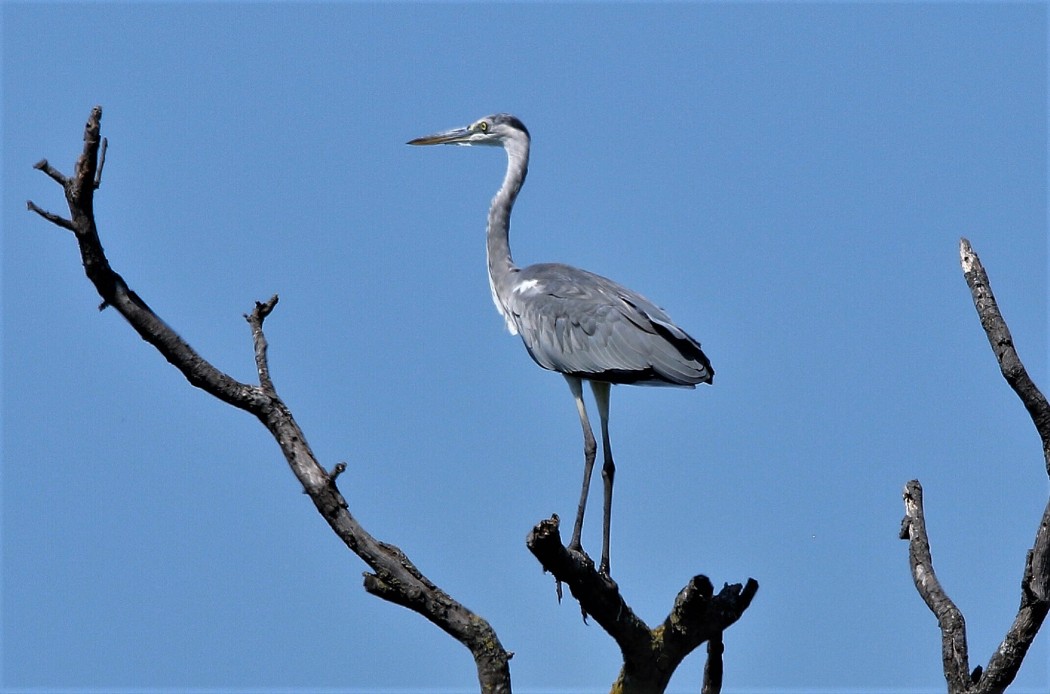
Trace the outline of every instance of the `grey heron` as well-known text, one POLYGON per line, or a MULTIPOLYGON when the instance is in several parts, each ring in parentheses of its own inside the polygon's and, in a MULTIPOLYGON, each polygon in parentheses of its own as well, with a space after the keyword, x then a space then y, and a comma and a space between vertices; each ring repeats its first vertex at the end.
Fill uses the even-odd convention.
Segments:
POLYGON ((523 123, 511 114, 501 113, 479 119, 468 126, 413 139, 409 145, 448 144, 502 146, 509 158, 505 177, 489 208, 487 230, 487 267, 492 298, 510 333, 520 335, 530 356, 541 367, 563 374, 573 395, 583 432, 585 461, 582 490, 569 549, 583 554, 581 536, 596 447, 583 396, 582 381, 589 381, 600 418, 604 461, 602 471, 604 498, 602 549, 599 572, 608 577, 612 493, 615 469, 609 438, 609 401, 611 384, 626 384, 694 388, 697 383, 711 384, 714 372, 699 342, 673 323, 667 314, 643 296, 599 275, 564 264, 544 263, 520 268, 513 262, 509 245, 510 213, 528 171, 530 135, 523 123))

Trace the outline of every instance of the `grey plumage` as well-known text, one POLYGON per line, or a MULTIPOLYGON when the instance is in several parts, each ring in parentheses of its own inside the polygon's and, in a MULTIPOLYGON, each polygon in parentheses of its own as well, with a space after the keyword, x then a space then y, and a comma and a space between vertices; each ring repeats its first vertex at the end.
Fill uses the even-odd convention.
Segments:
POLYGON ((609 575, 609 536, 614 468, 608 430, 609 389, 611 384, 657 385, 692 388, 698 383, 712 383, 714 371, 699 342, 673 323, 669 316, 646 298, 602 276, 564 264, 546 263, 520 268, 514 264, 509 247, 510 214, 528 171, 530 135, 519 119, 506 113, 482 118, 468 126, 412 140, 409 145, 449 144, 503 146, 509 159, 505 178, 490 207, 486 240, 488 272, 492 297, 510 332, 520 335, 531 357, 543 368, 563 373, 573 395, 583 429, 585 456, 584 479, 570 549, 582 552, 581 533, 596 445, 582 396, 582 380, 590 382, 600 416, 604 461, 602 472, 604 485, 603 546, 599 572, 609 575))
POLYGON ((711 382, 713 371, 698 342, 674 324, 665 312, 640 295, 596 274, 563 264, 536 264, 520 270, 515 281, 518 287, 506 301, 511 317, 530 355, 543 368, 589 380, 599 380, 617 384, 662 385, 693 388, 696 383, 711 382))

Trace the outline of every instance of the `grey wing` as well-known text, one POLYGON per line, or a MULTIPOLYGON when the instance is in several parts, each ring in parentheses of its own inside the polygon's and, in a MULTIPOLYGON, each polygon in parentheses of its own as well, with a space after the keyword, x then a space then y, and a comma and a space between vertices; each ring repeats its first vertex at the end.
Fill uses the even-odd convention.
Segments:
POLYGON ((622 383, 691 387, 698 383, 711 383, 714 372, 698 341, 674 324, 665 312, 640 295, 599 275, 561 264, 540 264, 521 269, 507 300, 507 308, 532 358, 544 368, 588 379, 622 383))

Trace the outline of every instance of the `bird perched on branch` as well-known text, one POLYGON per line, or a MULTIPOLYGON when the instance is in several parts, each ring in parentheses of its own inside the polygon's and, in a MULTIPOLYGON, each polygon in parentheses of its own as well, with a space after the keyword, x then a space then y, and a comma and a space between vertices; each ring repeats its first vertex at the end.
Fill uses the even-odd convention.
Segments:
POLYGON ((568 549, 582 553, 581 535, 591 475, 596 453, 596 443, 584 404, 582 382, 589 381, 600 418, 604 460, 602 471, 604 493, 603 542, 599 571, 608 577, 612 493, 615 469, 608 430, 610 385, 623 384, 694 388, 695 384, 712 382, 714 371, 699 342, 673 323, 669 316, 646 298, 602 276, 564 264, 544 263, 520 268, 513 263, 509 245, 510 213, 527 174, 531 135, 519 118, 502 113, 479 119, 468 126, 413 139, 408 145, 444 144, 502 146, 509 158, 505 177, 489 208, 487 232, 487 267, 492 299, 511 333, 519 335, 533 360, 542 367, 563 374, 573 395, 583 431, 585 459, 583 482, 573 533, 568 549))

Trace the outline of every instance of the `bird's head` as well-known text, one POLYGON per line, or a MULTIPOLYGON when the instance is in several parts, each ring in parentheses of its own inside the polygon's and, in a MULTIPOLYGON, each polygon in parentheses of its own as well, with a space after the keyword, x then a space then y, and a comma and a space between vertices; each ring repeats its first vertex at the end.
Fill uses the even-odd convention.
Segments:
POLYGON ((529 137, 528 130, 520 120, 511 114, 500 113, 482 118, 465 127, 457 128, 410 140, 407 144, 416 145, 453 144, 467 146, 479 145, 506 146, 509 142, 527 144, 529 137))

